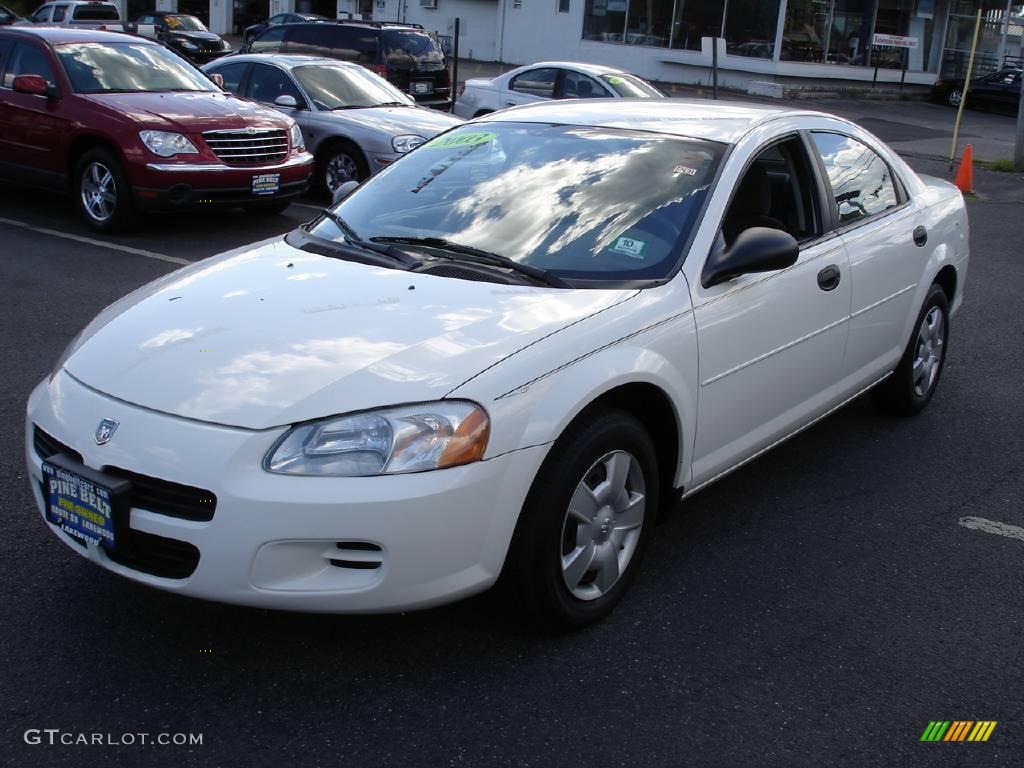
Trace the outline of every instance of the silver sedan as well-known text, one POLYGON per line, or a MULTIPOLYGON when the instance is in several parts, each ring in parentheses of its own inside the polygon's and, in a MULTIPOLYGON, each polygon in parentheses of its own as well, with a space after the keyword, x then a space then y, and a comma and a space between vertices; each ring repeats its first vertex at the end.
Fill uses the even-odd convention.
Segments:
POLYGON ((463 121, 448 114, 416 106, 411 98, 374 73, 356 64, 312 56, 277 54, 248 54, 221 59, 202 68, 209 74, 220 74, 224 79, 224 88, 239 96, 272 106, 294 118, 301 128, 307 148, 317 159, 314 183, 322 194, 331 195, 347 181, 361 181, 388 165, 416 146, 463 121))

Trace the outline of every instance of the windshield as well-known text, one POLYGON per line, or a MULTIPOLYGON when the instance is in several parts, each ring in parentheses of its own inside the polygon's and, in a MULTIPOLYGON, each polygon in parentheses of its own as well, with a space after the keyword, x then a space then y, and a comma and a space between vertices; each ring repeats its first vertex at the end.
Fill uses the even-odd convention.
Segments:
POLYGON ((408 97, 378 76, 362 68, 347 68, 329 65, 307 65, 294 68, 292 72, 296 79, 310 96, 317 107, 322 110, 330 110, 349 107, 371 107, 381 104, 398 102, 404 104, 414 103, 408 97))
POLYGON ((175 15, 173 16, 164 16, 164 22, 169 30, 178 31, 207 31, 206 27, 198 18, 188 15, 175 15))
POLYGON ((73 13, 73 19, 77 21, 120 21, 119 11, 116 6, 108 4, 90 4, 84 5, 76 6, 73 13))
POLYGON ((665 98, 664 94, 652 85, 634 75, 624 74, 616 75, 602 75, 601 79, 617 92, 620 96, 627 97, 650 98, 665 98))
POLYGON ((217 87, 199 71, 184 63, 181 58, 160 45, 140 42, 119 43, 80 43, 59 45, 55 48, 74 90, 79 93, 184 91, 218 91, 217 87))
MULTIPOLYGON (((429 141, 360 187, 334 209, 362 238, 391 237, 437 238, 491 252, 568 278, 606 280, 658 279, 668 276, 677 259, 676 244, 692 230, 721 155, 723 144, 607 128, 497 122, 466 125, 429 141)), ((310 230, 318 237, 339 241, 345 238, 337 225, 325 217, 310 230)))
POLYGON ((444 55, 435 39, 427 33, 421 31, 385 30, 382 35, 385 54, 388 63, 393 66, 398 65, 444 65, 444 55))

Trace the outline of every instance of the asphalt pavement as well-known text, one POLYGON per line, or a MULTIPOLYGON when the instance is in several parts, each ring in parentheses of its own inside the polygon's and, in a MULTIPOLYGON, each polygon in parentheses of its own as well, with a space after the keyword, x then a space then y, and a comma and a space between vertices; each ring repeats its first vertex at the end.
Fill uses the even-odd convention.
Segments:
MULTIPOLYGON (((102 571, 64 547, 50 534, 34 509, 24 467, 23 423, 25 398, 77 330, 106 304, 186 261, 276 235, 315 214, 315 200, 280 217, 256 220, 241 213, 205 212, 154 217, 135 235, 95 237, 72 220, 66 199, 0 188, 0 320, 4 386, 0 394, 0 518, 7 555, 0 559, 0 766, 730 766, 1024 766, 1024 541, 961 526, 967 516, 1024 527, 1024 415, 1020 406, 1024 337, 1021 178, 978 171, 979 196, 970 201, 972 256, 963 311, 954 319, 948 360, 937 395, 922 416, 901 421, 880 417, 864 398, 691 499, 660 526, 633 591, 609 619, 582 632, 554 637, 537 634, 499 595, 484 595, 443 609, 381 617, 303 615, 221 606, 153 591, 102 571), (71 735, 201 734, 202 745, 54 745, 25 743, 29 729, 57 729, 71 735), (986 743, 921 743, 920 736, 932 720, 994 720, 999 723, 986 743)), ((945 173, 944 163, 911 158, 923 172, 945 173)))

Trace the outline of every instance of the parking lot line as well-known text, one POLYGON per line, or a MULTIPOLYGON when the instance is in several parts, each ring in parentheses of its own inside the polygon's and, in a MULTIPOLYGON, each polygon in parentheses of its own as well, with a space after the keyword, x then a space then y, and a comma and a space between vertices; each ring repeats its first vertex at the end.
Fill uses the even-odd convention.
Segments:
POLYGON ((0 217, 0 223, 29 230, 37 233, 44 234, 123 252, 180 265, 187 265, 194 262, 183 258, 171 256, 147 250, 96 239, 39 226, 16 220, 0 217))
POLYGON ((964 527, 973 530, 977 530, 1019 540, 1024 542, 1024 528, 994 521, 983 518, 970 516, 961 518, 960 517, 959 524, 964 527))

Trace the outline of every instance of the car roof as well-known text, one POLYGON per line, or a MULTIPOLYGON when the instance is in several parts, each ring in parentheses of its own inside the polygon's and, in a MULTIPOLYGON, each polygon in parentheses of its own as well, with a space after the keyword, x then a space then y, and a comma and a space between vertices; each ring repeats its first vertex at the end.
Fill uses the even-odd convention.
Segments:
POLYGON ((478 118, 475 122, 525 122, 620 128, 655 132, 727 143, 733 143, 755 126, 785 114, 820 114, 790 108, 733 102, 692 99, 595 99, 591 100, 554 100, 507 109, 478 118))
POLYGON ((317 63, 349 69, 366 69, 356 63, 327 57, 297 54, 261 53, 254 53, 250 54, 239 54, 214 60, 219 64, 258 62, 272 63, 289 69, 297 66, 317 63))
POLYGON ((566 68, 573 68, 586 73, 595 75, 610 74, 630 74, 624 70, 617 68, 599 64, 567 61, 543 61, 529 65, 529 68, 549 67, 566 68))
POLYGON ((118 32, 110 32, 70 27, 12 26, 2 29, 4 34, 15 35, 35 38, 52 45, 67 43, 80 43, 87 42, 108 43, 127 42, 157 46, 159 43, 147 38, 128 35, 118 32))

